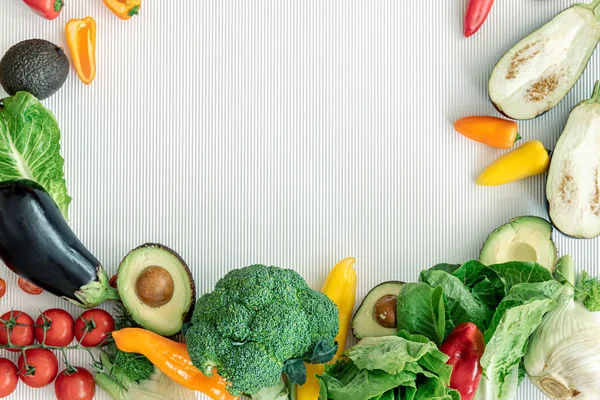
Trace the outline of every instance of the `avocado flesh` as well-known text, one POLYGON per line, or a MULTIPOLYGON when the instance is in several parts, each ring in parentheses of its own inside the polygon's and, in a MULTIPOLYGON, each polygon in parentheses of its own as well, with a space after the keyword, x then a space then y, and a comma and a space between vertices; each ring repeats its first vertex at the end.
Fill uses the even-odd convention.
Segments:
POLYGON ((398 281, 389 281, 381 284, 373 288, 365 297, 355 314, 352 323, 352 328, 353 334, 357 339, 361 339, 367 337, 391 336, 397 334, 397 328, 387 328, 380 325, 377 321, 374 311, 375 305, 377 301, 386 295, 392 295, 396 296, 400 293, 403 283, 398 281))
POLYGON ((41 39, 31 39, 17 43, 8 50, 0 61, 0 84, 11 97, 20 91, 29 92, 40 100, 44 100, 58 91, 64 84, 68 76, 70 66, 69 61, 63 49, 51 42, 41 39))
POLYGON ((191 309, 195 299, 195 285, 188 267, 177 253, 165 246, 158 244, 145 244, 131 251, 122 261, 118 269, 117 280, 118 291, 124 306, 134 320, 143 327, 158 334, 165 336, 171 336, 180 332, 184 322, 189 319, 191 309), (173 295, 167 303, 158 307, 152 307, 141 301, 136 292, 136 280, 145 269, 153 266, 162 267, 168 271, 173 281, 173 295))
POLYGON ((555 268, 557 253, 556 247, 551 238, 552 230, 552 226, 549 222, 542 218, 531 216, 524 216, 512 219, 508 223, 501 226, 489 235, 482 248, 480 255, 480 262, 486 265, 491 265, 514 261, 536 262, 551 271, 555 268))
POLYGON ((555 147, 549 169, 546 188, 546 194, 550 219, 555 227, 564 234, 577 238, 592 238, 600 236, 600 82, 596 84, 592 98, 581 102, 571 111, 565 127, 555 147))
MULTIPOLYGON (((489 91, 490 99, 498 110, 507 117, 519 120, 532 119, 555 107, 567 94, 579 79, 586 67, 600 39, 600 24, 592 5, 574 5, 561 12, 543 26, 522 40, 502 56, 492 71, 489 81, 489 91)), ((597 1, 593 7, 598 7, 597 1)))

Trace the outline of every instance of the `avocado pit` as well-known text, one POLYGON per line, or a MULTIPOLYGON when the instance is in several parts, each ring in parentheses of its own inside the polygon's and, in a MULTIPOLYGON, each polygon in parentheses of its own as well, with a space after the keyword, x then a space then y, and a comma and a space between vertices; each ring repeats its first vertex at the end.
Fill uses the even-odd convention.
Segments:
POLYGON ((174 291, 174 284, 172 276, 165 268, 158 266, 148 266, 141 272, 136 280, 135 288, 136 294, 143 303, 154 308, 160 307, 166 304, 172 299, 174 291))
POLYGON ((397 327, 396 318, 397 295, 387 294, 379 299, 375 304, 374 309, 374 314, 378 323, 382 326, 386 328, 393 328, 397 327))

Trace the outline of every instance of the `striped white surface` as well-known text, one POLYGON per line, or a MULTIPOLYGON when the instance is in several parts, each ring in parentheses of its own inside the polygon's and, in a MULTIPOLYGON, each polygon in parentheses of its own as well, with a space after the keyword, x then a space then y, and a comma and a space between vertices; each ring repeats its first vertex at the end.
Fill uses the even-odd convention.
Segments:
MULTIPOLYGON (((487 99, 486 81, 495 61, 523 36, 573 1, 498 0, 484 28, 470 40, 462 37, 462 19, 466 1, 330 0, 260 0, 144 1, 140 17, 125 22, 116 18, 100 1, 69 0, 61 18, 48 22, 36 16, 19 0, 0 1, 0 54, 20 40, 41 37, 65 46, 64 25, 70 17, 94 16, 98 24, 98 76, 90 87, 83 86, 73 71, 61 92, 44 102, 55 114, 62 129, 67 185, 72 196, 71 225, 80 237, 113 274, 121 258, 132 248, 146 241, 161 242, 176 249, 192 266, 199 293, 208 291, 227 270, 253 263, 265 263, 297 269, 317 289, 336 261, 351 254, 357 258, 360 298, 374 285, 385 280, 416 280, 419 271, 438 262, 460 262, 475 257, 487 233, 512 217, 524 214, 545 215, 542 176, 497 188, 476 188, 473 177, 502 153, 460 137, 452 129, 452 121, 469 114, 497 114, 487 99)), ((600 62, 596 54, 581 80, 560 106, 538 119, 520 124, 524 139, 539 139, 552 149, 573 104, 590 95, 600 62)), ((0 300, 0 310, 21 309, 33 314, 50 306, 61 306, 76 314, 78 310, 45 294, 34 298, 19 292, 14 275, 2 268, 0 275, 8 280, 8 294, 0 300)), ((579 266, 598 274, 598 240, 578 241, 555 235, 560 253, 572 253, 579 266)), ((21 384, 11 399, 53 399, 53 389, 30 390, 21 384)), ((543 399, 528 383, 519 391, 519 399, 543 399)), ((87 363, 83 354, 76 363, 87 363)))

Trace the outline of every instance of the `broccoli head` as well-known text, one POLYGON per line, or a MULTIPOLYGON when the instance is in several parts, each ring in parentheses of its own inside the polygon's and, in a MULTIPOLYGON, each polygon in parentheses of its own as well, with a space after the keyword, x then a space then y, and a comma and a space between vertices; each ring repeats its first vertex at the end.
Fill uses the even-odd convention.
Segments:
POLYGON ((333 347, 338 330, 338 308, 327 296, 310 288, 304 279, 297 272, 272 266, 253 265, 244 268, 232 270, 218 281, 213 292, 204 295, 197 301, 190 326, 185 335, 189 353, 194 365, 209 376, 215 367, 219 374, 231 383, 229 390, 234 395, 251 394, 280 383, 285 361, 310 358, 315 347, 333 347))

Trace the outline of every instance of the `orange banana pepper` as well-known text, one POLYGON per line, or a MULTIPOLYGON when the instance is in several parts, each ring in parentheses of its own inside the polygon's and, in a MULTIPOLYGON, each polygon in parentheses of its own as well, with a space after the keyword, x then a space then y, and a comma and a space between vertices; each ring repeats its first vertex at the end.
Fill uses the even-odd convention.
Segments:
POLYGON ((513 146, 515 142, 521 138, 518 132, 518 125, 515 121, 511 121, 491 116, 473 116, 460 119, 454 123, 455 130, 469 139, 497 148, 507 149, 513 146))
POLYGON ((127 20, 136 15, 137 15, 141 6, 141 0, 103 0, 105 5, 118 17, 123 20, 127 20))
POLYGON ((204 393, 214 400, 235 400, 240 398, 230 394, 227 390, 228 383, 214 371, 211 377, 205 375, 193 365, 188 353, 186 345, 166 338, 147 330, 139 328, 127 328, 117 331, 113 331, 112 336, 116 345, 121 351, 142 354, 152 362, 160 371, 173 380, 184 387, 204 393))
POLYGON ((80 79, 88 86, 93 81, 96 75, 96 21, 91 17, 87 17, 82 19, 72 19, 66 23, 66 35, 67 43, 71 53, 71 56, 74 67, 80 79))

